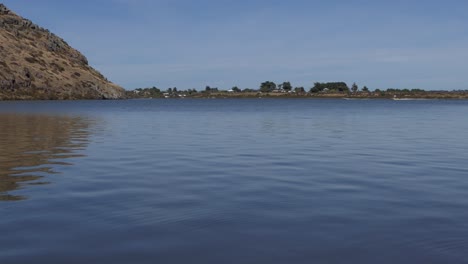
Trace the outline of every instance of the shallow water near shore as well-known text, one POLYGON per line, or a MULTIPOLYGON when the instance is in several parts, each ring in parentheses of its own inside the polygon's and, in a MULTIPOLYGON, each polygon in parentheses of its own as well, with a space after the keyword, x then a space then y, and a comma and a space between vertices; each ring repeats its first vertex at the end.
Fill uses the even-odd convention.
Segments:
POLYGON ((297 99, 186 100, 81 101, 59 102, 0 102, 0 263, 346 263, 466 263, 468 256, 468 101, 314 100, 297 99))

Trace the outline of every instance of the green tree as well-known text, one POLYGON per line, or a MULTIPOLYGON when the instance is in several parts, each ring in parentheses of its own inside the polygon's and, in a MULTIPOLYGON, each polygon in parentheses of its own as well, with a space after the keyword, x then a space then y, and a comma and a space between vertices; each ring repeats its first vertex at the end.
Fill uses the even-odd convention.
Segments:
POLYGON ((304 87, 295 87, 294 90, 296 93, 305 93, 305 91, 304 87))
POLYGON ((291 91, 293 87, 292 86, 290 82, 283 82, 282 87, 282 89, 287 91, 291 91))
POLYGON ((411 92, 414 93, 422 93, 427 92, 425 90, 417 88, 411 89, 411 92))
POLYGON ((363 92, 369 92, 369 90, 367 86, 364 86, 362 89, 363 92))
POLYGON ((310 89, 310 93, 316 93, 320 92, 320 88, 316 86, 315 86, 310 89))
POLYGON ((267 82, 263 82, 260 87, 260 91, 263 92, 270 92, 276 89, 276 87, 277 87, 275 83, 270 81, 265 81, 267 82))
POLYGON ((357 92, 359 88, 357 84, 355 83, 354 82, 351 88, 352 92, 355 93, 357 92))
POLYGON ((161 92, 159 88, 158 90, 158 88, 154 86, 150 89, 148 89, 149 91, 150 96, 152 97, 156 97, 160 96, 161 92))
POLYGON ((237 93, 242 91, 241 90, 241 88, 240 90, 237 86, 234 86, 232 89, 233 91, 237 93))
POLYGON ((330 82, 324 83, 316 82, 313 87, 312 87, 310 92, 313 93, 324 91, 326 89, 336 92, 349 92, 349 88, 345 82, 330 82))
POLYGON ((385 91, 384 93, 381 89, 376 88, 378 89, 375 89, 374 93, 380 96, 381 96, 385 95, 385 91))

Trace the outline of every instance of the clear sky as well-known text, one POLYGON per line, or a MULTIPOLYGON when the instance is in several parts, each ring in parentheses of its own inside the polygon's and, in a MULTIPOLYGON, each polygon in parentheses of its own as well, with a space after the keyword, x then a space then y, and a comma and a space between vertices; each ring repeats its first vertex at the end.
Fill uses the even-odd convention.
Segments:
POLYGON ((257 88, 261 82, 268 80, 277 82, 291 81, 292 85, 309 88, 317 81, 346 81, 350 86, 353 82, 373 88, 468 89, 468 0, 392 0, 333 0, 325 1, 303 0, 87 0, 74 1, 54 0, 6 0, 1 1, 17 13, 54 32, 87 56, 91 64, 110 79, 128 89, 153 86, 161 88, 176 87, 180 89, 202 88, 208 85, 225 89, 236 85, 242 88, 257 88))

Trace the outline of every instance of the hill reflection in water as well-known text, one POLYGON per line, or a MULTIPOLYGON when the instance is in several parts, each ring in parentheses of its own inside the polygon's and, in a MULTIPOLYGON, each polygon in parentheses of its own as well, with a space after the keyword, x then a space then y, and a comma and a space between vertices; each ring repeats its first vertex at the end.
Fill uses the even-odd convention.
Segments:
POLYGON ((70 116, 48 115, 20 114, 0 114, 0 201, 12 201, 25 199, 26 197, 19 195, 14 195, 13 192, 29 185, 48 184, 48 179, 43 177, 47 175, 61 173, 56 169, 61 166, 74 165, 67 159, 83 156, 82 150, 87 147, 91 124, 90 120, 82 117, 70 116))

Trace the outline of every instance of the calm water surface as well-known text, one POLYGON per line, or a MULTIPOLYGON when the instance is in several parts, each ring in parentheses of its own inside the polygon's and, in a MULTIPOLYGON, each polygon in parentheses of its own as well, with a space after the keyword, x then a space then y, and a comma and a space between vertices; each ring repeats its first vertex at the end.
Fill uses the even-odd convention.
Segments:
POLYGON ((437 101, 254 100, 247 100, 157 100, 46 102, 0 102, 0 263, 322 263, 468 263, 468 101, 437 101))

